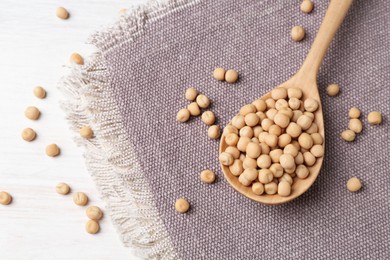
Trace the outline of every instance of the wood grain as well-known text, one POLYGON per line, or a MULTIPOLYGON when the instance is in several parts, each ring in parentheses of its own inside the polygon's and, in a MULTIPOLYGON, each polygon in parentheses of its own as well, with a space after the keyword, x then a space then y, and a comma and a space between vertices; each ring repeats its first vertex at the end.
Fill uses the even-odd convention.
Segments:
POLYGON ((67 64, 71 52, 78 52, 85 55, 92 53, 94 49, 84 43, 90 34, 115 21, 120 9, 143 2, 143 0, 123 1, 95 0, 70 1, 36 0, 22 1, 18 0, 1 0, 0 5, 0 82, 1 96, 0 109, 1 113, 0 144, 0 189, 9 192, 13 197, 13 203, 8 206, 0 205, 0 259, 136 259, 129 248, 123 247, 107 215, 101 222, 101 232, 95 236, 85 233, 85 224, 88 219, 85 214, 86 207, 79 207, 73 204, 71 195, 63 196, 56 194, 55 185, 59 182, 67 182, 73 190, 87 192, 91 201, 88 205, 97 205, 104 208, 104 204, 98 197, 97 191, 84 165, 81 148, 76 147, 64 116, 58 105, 60 94, 56 86, 61 76, 68 72, 67 64), (41 118, 36 122, 26 119, 23 114, 25 106, 36 105, 42 112, 41 118), (32 127, 39 134, 35 141, 28 143, 21 139, 21 130, 26 127, 32 127), (50 143, 57 143, 61 149, 61 155, 56 158, 49 158, 44 154, 45 146, 50 143), (32 89, 39 84, 47 90, 47 99, 40 100, 33 96, 32 89), (60 20, 55 15, 55 11, 58 6, 65 6, 71 15, 69 20, 60 20))

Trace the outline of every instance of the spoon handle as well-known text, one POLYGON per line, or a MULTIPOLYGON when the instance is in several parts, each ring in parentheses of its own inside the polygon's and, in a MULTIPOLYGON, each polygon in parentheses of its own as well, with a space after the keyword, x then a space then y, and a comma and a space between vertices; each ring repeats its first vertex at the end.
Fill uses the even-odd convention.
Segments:
POLYGON ((298 72, 297 75, 311 80, 316 81, 317 75, 328 48, 336 33, 338 29, 342 23, 348 11, 352 4, 353 0, 331 0, 329 6, 319 30, 316 37, 306 58, 302 66, 298 72))

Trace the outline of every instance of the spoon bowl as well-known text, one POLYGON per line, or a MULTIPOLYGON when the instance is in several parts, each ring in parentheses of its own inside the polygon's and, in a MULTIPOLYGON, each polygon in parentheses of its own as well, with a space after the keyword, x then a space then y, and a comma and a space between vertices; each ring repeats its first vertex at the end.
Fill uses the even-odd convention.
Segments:
MULTIPOLYGON (((315 99, 319 104, 318 108, 314 113, 315 116, 314 121, 317 125, 319 134, 323 137, 323 146, 325 150, 325 131, 321 101, 317 85, 317 75, 321 64, 325 56, 327 50, 335 34, 345 17, 349 9, 352 4, 352 0, 332 0, 330 3, 322 24, 304 63, 297 73, 291 78, 277 87, 290 88, 297 88, 301 89, 303 93, 302 100, 309 98, 315 99)), ((233 175, 230 171, 228 166, 221 164, 222 170, 227 181, 236 191, 253 200, 265 204, 279 204, 288 202, 296 198, 301 195, 309 189, 315 181, 319 174, 323 161, 324 156, 318 158, 313 166, 308 167, 310 173, 306 179, 294 178, 294 182, 291 188, 291 195, 284 197, 277 194, 273 195, 264 194, 262 195, 257 195, 253 193, 251 187, 244 186, 239 181, 238 177, 233 175)), ((228 146, 225 141, 225 135, 221 135, 219 153, 223 153, 228 146)), ((271 97, 271 93, 269 92, 260 98, 265 100, 271 97)))

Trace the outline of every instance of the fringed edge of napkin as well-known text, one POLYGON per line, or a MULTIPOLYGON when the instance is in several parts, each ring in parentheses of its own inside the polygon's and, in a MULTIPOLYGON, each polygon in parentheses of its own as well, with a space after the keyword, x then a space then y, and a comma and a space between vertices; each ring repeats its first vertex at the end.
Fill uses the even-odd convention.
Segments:
POLYGON ((96 33, 91 37, 90 42, 99 48, 102 52, 108 51, 112 48, 126 42, 133 41, 138 37, 147 26, 147 25, 156 21, 171 13, 180 11, 201 2, 201 0, 149 0, 147 4, 131 9, 126 14, 121 16, 118 22, 104 30, 96 33))
POLYGON ((173 259, 177 258, 164 225, 158 214, 152 194, 132 151, 131 146, 125 130, 122 126, 121 117, 116 103, 109 89, 109 77, 103 56, 99 53, 92 56, 86 65, 72 68, 71 74, 60 82, 60 89, 66 99, 61 101, 61 107, 65 111, 67 120, 70 122, 71 128, 76 134, 75 140, 78 145, 85 148, 84 155, 87 167, 99 190, 100 194, 105 202, 110 216, 124 244, 133 247, 138 256, 149 259, 173 259), (94 130, 94 137, 90 139, 81 138, 79 134, 80 127, 89 125, 94 130))

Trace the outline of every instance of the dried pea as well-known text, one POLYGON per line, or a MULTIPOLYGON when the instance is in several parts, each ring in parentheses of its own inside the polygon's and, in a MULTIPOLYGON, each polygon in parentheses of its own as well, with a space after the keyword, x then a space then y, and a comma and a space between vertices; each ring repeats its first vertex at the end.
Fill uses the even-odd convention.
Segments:
POLYGON ((33 129, 29 128, 25 128, 22 132, 21 137, 22 135, 23 140, 28 141, 28 142, 33 141, 36 137, 36 133, 33 129))
POLYGON ((314 7, 314 5, 312 1, 310 0, 306 0, 302 1, 302 2, 300 6, 301 11, 305 13, 311 13, 314 7))
POLYGON ((222 68, 218 67, 220 68, 215 68, 213 74, 214 79, 218 80, 219 81, 224 81, 225 79, 225 72, 226 72, 224 68, 222 68))
POLYGON ((198 94, 198 91, 194 88, 191 87, 187 89, 185 93, 185 98, 190 101, 194 101, 196 98, 198 94))
POLYGON ((291 38, 295 41, 297 42, 303 40, 305 36, 305 29, 304 31, 303 27, 299 26, 294 26, 291 31, 291 38))
POLYGON ((71 64, 72 63, 76 63, 74 64, 82 65, 84 64, 84 60, 82 56, 80 54, 76 53, 72 53, 70 57, 71 64))
POLYGON ((177 212, 181 213, 185 213, 189 210, 190 206, 189 202, 185 199, 184 198, 180 198, 176 201, 175 206, 175 208, 177 212))
POLYGON ((377 125, 381 124, 382 120, 382 116, 380 112, 376 111, 372 112, 371 111, 368 115, 367 120, 368 118, 368 123, 372 125, 377 125))
POLYGON ((231 83, 235 83, 238 79, 238 72, 232 69, 228 69, 230 70, 227 70, 225 74, 225 78, 226 82, 231 83))
POLYGON ((357 178, 355 177, 353 177, 349 179, 347 183, 347 189, 352 192, 356 192, 361 189, 362 185, 361 181, 357 178))
POLYGON ((200 177, 200 178, 202 182, 210 184, 214 182, 216 178, 216 176, 214 172, 210 170, 205 170, 201 172, 200 177))

